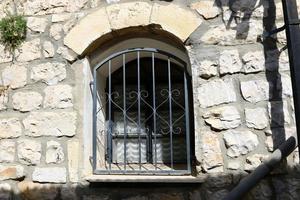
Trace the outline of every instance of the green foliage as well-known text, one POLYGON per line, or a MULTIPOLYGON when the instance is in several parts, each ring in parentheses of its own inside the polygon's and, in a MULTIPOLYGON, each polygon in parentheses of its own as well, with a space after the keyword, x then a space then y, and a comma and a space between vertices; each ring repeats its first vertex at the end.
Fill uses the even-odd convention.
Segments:
POLYGON ((21 44, 26 38, 26 23, 27 23, 23 16, 19 15, 10 15, 0 20, 0 42, 5 46, 6 50, 11 51, 9 52, 13 53, 15 49, 19 47, 21 44))

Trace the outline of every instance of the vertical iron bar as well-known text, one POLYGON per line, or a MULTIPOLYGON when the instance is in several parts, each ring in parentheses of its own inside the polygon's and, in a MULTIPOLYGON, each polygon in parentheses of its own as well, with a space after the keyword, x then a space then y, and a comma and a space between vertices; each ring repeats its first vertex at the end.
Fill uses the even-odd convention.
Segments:
POLYGON ((140 108, 141 104, 140 100, 141 96, 140 87, 140 53, 141 52, 137 51, 137 60, 138 64, 137 69, 138 67, 137 71, 138 75, 138 135, 139 133, 138 137, 139 151, 139 170, 141 170, 141 121, 140 117, 141 119, 141 115, 140 111, 141 112, 140 108))
MULTIPOLYGON (((152 53, 152 80, 153 98, 153 125, 154 141, 154 149, 155 153, 154 158, 155 166, 155 170, 157 170, 157 149, 156 126, 156 94, 155 77, 155 60, 154 53, 152 53)), ((153 148, 152 146, 151 148, 153 148)))
POLYGON ((187 159, 187 168, 188 172, 191 172, 191 167, 190 144, 190 129, 189 108, 189 92, 187 84, 187 78, 186 69, 184 69, 184 81, 185 105, 185 114, 186 134, 186 141, 187 159))
MULTIPOLYGON (((285 26, 286 26, 286 33, 288 50, 290 66, 291 75, 291 79, 293 91, 294 106, 295 112, 295 117, 297 132, 297 136, 299 142, 300 140, 300 96, 299 98, 300 92, 300 59, 299 55, 300 47, 300 33, 299 20, 297 8, 297 4, 295 0, 282 0, 283 9, 285 26)), ((300 158, 300 153, 299 156, 300 158)))
POLYGON ((170 133, 170 151, 171 165, 172 170, 173 168, 173 130, 172 113, 172 92, 171 77, 170 60, 169 56, 168 59, 168 77, 169 93, 169 117, 170 133))
POLYGON ((127 158, 127 146, 126 142, 127 132, 127 123, 126 102, 126 73, 125 64, 125 60, 126 58, 124 53, 123 55, 123 112, 124 134, 124 173, 126 172, 127 158))
POLYGON ((109 140, 108 149, 109 153, 108 151, 109 161, 109 171, 111 170, 112 154, 112 124, 111 119, 112 121, 111 114, 111 103, 112 99, 111 94, 111 60, 109 60, 109 129, 108 127, 109 131, 108 134, 109 140))
POLYGON ((93 92, 92 90, 93 98, 93 171, 97 170, 96 169, 97 157, 97 78, 97 74, 96 76, 97 71, 98 70, 94 69, 93 73, 93 92))

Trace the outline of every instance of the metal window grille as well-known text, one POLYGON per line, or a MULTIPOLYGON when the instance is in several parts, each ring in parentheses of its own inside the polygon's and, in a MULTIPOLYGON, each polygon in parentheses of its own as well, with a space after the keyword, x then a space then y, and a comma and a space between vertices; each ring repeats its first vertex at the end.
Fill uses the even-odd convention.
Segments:
POLYGON ((165 174, 176 175, 191 174, 190 116, 189 105, 190 95, 189 86, 191 79, 187 71, 187 64, 179 58, 169 53, 157 49, 149 48, 135 48, 116 53, 105 59, 94 68, 93 73, 92 91, 93 95, 93 168, 94 174, 147 174, 160 175, 165 174), (100 153, 105 153, 100 163, 100 153))

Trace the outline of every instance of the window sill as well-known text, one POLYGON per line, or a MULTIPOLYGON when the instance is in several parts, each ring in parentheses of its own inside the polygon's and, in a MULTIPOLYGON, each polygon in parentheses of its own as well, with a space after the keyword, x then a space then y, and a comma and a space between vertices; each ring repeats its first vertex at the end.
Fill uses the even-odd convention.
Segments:
POLYGON ((91 175, 85 178, 88 182, 94 183, 97 182, 107 183, 111 182, 138 183, 202 183, 205 181, 206 177, 205 175, 198 175, 197 177, 191 176, 149 176, 144 176, 124 175, 91 175))

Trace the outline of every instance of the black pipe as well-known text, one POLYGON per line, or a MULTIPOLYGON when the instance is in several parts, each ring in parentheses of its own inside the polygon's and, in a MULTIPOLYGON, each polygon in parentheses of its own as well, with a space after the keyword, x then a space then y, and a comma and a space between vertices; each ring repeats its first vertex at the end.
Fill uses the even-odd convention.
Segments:
POLYGON ((261 179, 262 179, 273 170, 276 165, 280 163, 280 161, 288 156, 297 146, 296 138, 292 136, 292 137, 289 138, 282 144, 271 154, 269 158, 260 165, 252 172, 246 177, 242 179, 236 187, 231 191, 227 194, 223 200, 239 200, 250 190, 258 184, 261 179))
MULTIPOLYGON (((282 0, 283 9, 285 26, 288 51, 289 57, 290 69, 292 85, 294 103, 295 113, 295 117, 297 132, 297 138, 299 142, 300 136, 300 103, 299 99, 300 91, 300 54, 299 56, 300 49, 300 33, 299 20, 296 0, 282 0)), ((300 153, 299 156, 300 159, 300 153)))

